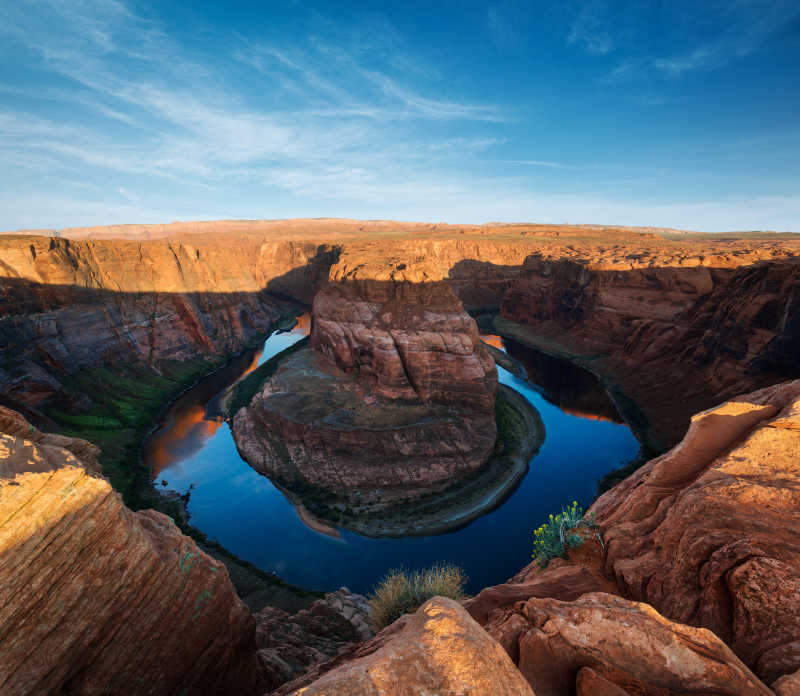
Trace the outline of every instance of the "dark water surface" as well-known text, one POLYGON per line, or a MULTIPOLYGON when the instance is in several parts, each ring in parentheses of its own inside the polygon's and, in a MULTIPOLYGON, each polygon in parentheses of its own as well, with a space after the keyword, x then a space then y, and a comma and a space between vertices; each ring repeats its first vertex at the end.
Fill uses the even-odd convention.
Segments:
MULTIPOLYGON (((144 459, 154 467, 156 482, 183 494, 192 486, 188 508, 192 524, 243 558, 298 585, 327 591, 344 585, 357 592, 368 592, 388 569, 401 566, 414 570, 443 560, 463 567, 469 578, 468 592, 505 581, 531 560, 532 532, 548 515, 575 499, 585 506, 595 497, 598 478, 635 457, 640 446, 626 425, 620 424, 617 414, 595 378, 568 363, 541 355, 515 343, 507 350, 525 365, 531 382, 521 380, 499 367, 500 380, 525 396, 540 413, 546 429, 546 439, 516 491, 500 507, 457 531, 424 538, 370 539, 342 529, 340 540, 311 530, 299 518, 294 508, 267 478, 256 473, 239 457, 228 425, 218 417, 204 415, 217 394, 237 378, 306 335, 309 321, 306 316, 292 332, 271 335, 261 350, 240 356, 227 367, 185 394, 167 413, 160 428, 145 445, 144 459)), ((502 347, 499 337, 487 337, 495 346, 502 347)))

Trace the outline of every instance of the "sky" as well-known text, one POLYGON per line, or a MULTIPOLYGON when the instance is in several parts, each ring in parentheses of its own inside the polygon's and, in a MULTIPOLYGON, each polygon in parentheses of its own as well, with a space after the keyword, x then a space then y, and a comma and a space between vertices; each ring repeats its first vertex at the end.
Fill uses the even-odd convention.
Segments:
POLYGON ((0 0, 0 230, 185 220, 340 217, 462 223, 501 221, 646 225, 710 231, 762 229, 800 231, 800 3, 796 0, 657 1, 563 0, 348 2, 74 0, 0 0))

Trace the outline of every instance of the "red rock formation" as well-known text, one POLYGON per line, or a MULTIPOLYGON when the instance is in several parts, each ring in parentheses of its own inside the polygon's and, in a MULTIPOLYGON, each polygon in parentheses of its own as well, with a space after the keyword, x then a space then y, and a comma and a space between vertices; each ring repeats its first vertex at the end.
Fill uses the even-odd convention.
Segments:
MULTIPOLYGON (((374 280, 372 269, 366 269, 367 279, 362 281, 357 272, 347 273, 344 281, 332 283, 318 293, 313 306, 311 348, 288 359, 248 406, 233 418, 233 432, 241 454, 253 467, 295 491, 306 486, 348 497, 351 502, 385 502, 418 497, 448 487, 483 467, 494 448, 496 430, 494 405, 497 389, 497 371, 478 334, 475 322, 468 316, 449 286, 443 283, 416 283, 402 276, 390 281, 374 280)), ((331 274, 339 276, 338 265, 331 274)))
POLYGON ((0 408, 0 573, 0 692, 9 696, 37 695, 47 693, 161 695, 175 693, 252 693, 261 684, 255 649, 253 618, 234 592, 224 565, 208 557, 165 516, 153 511, 133 513, 125 507, 96 466, 97 447, 83 441, 39 433, 13 412, 0 408))
POLYGON ((495 363, 481 342, 475 322, 466 313, 451 289, 443 283, 418 283, 403 279, 387 282, 368 280, 361 283, 355 275, 351 278, 328 286, 317 294, 313 308, 312 347, 345 371, 353 374, 375 394, 389 399, 441 404, 479 413, 493 413, 497 386, 495 363))
POLYGON ((288 358, 248 407, 234 416, 233 431, 239 450, 253 467, 292 488, 309 484, 324 491, 382 501, 415 498, 449 486, 482 467, 495 445, 494 401, 497 387, 496 367, 480 341, 476 327, 447 286, 428 287, 400 283, 393 286, 328 286, 315 301, 311 349, 288 358))
POLYGON ((606 571, 614 575, 623 595, 647 602, 674 620, 709 628, 767 683, 800 668, 800 545, 797 534, 800 522, 800 379, 752 393, 695 416, 684 440, 670 452, 652 461, 599 499, 593 508, 607 548, 606 571))
POLYGON ((800 668, 800 543, 797 538, 800 516, 800 386, 800 379, 761 390, 696 415, 682 443, 649 463, 597 500, 588 513, 596 515, 598 540, 589 536, 582 546, 570 552, 568 560, 555 559, 544 571, 534 562, 506 584, 486 589, 465 604, 470 612, 504 646, 515 661, 522 661, 521 631, 527 630, 520 608, 527 600, 546 598, 565 600, 567 608, 586 592, 608 592, 647 603, 672 621, 709 629, 767 684, 776 683, 789 694, 800 668))
POLYGON ((354 696, 380 696, 438 694, 445 696, 460 694, 502 694, 506 696, 533 696, 532 690, 500 646, 454 601, 439 596, 428 601, 416 613, 401 618, 370 641, 347 651, 332 661, 320 665, 303 678, 285 685, 275 692, 275 696, 293 693, 309 696, 332 696, 343 694, 354 696))
MULTIPOLYGON (((727 259, 703 259, 703 266, 692 268, 655 267, 644 270, 611 270, 613 264, 593 261, 589 264, 543 259, 527 263, 525 274, 514 281, 502 298, 502 316, 522 326, 518 339, 577 361, 604 378, 622 413, 634 420, 626 402, 631 399, 642 409, 646 421, 640 428, 648 445, 660 451, 680 440, 691 414, 727 397, 798 375, 795 356, 800 346, 800 260, 765 261, 735 269, 727 259)), ((515 326, 500 324, 500 328, 514 334, 515 326)))
POLYGON ((162 360, 195 358, 199 355, 226 355, 238 350, 269 327, 282 313, 277 303, 264 292, 267 288, 276 293, 310 301, 314 290, 326 276, 332 257, 327 247, 312 244, 241 238, 230 244, 202 235, 175 241, 164 240, 145 243, 75 241, 37 237, 0 237, 0 347, 6 359, 0 363, 0 392, 9 402, 34 407, 55 399, 72 398, 61 384, 64 375, 86 366, 112 361, 137 362, 158 366, 162 360))
POLYGON ((560 696, 571 693, 599 696, 676 696, 686 694, 713 694, 721 696, 760 695, 767 696, 771 693, 711 631, 691 627, 667 620, 649 606, 604 593, 589 593, 572 602, 533 598, 495 622, 494 630, 514 634, 519 651, 518 666, 538 696, 560 696))
POLYGON ((389 281, 399 276, 417 282, 447 281, 469 309, 498 310, 527 329, 529 342, 580 360, 603 378, 624 415, 646 442, 661 450, 679 440, 691 414, 711 405, 717 399, 798 375, 793 357, 798 347, 797 268, 800 240, 781 236, 741 238, 636 233, 623 227, 520 225, 455 226, 337 220, 230 221, 72 231, 81 240, 14 235, 0 236, 0 347, 12 360, 0 366, 0 390, 17 403, 38 404, 62 393, 58 382, 64 367, 117 354, 133 361, 237 350, 245 337, 262 330, 274 314, 261 290, 309 301, 330 275, 333 281, 355 276, 389 281), (77 296, 77 287, 112 293, 77 296), (132 236, 150 241, 103 238, 132 236), (70 312, 67 306, 80 299, 80 307, 70 312))

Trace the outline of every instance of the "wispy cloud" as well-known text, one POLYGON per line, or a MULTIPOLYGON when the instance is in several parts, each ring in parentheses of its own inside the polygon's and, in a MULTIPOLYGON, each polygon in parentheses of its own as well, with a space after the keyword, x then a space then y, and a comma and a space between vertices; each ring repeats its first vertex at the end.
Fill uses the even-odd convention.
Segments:
POLYGON ((570 25, 569 33, 567 39, 569 43, 583 45, 588 52, 594 54, 606 54, 611 52, 615 47, 614 33, 616 26, 609 16, 607 0, 585 0, 581 4, 580 8, 570 25))
MULTIPOLYGON (((791 23, 800 17, 800 5, 794 0, 776 0, 766 3, 756 0, 735 0, 727 3, 711 3, 702 6, 704 13, 704 21, 701 27, 690 26, 698 20, 693 14, 681 19, 682 24, 686 24, 684 34, 695 39, 684 51, 677 51, 669 55, 652 55, 645 47, 641 54, 624 58, 605 78, 607 83, 620 83, 663 76, 678 78, 693 72, 719 69, 735 60, 752 54, 762 49, 770 39, 791 23)), ((597 34, 587 30, 589 36, 593 36, 600 47, 614 43, 604 44, 602 39, 604 35, 602 28, 597 34)), ((579 27, 584 26, 580 21, 581 13, 576 21, 579 27)), ((598 16, 589 12, 589 18, 598 16)))
POLYGON ((556 169, 571 169, 571 166, 556 162, 540 160, 503 160, 504 163, 513 164, 534 166, 537 167, 542 167, 556 169))

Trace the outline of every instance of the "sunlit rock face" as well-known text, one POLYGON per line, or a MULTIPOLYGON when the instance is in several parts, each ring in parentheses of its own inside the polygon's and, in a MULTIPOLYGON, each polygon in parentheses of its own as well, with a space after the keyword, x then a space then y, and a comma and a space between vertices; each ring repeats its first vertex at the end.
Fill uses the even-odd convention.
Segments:
MULTIPOLYGON (((683 440, 666 454, 652 460, 598 499, 590 509, 598 528, 565 560, 555 559, 543 571, 535 561, 505 584, 485 589, 465 604, 472 615, 504 646, 530 677, 535 671, 534 656, 546 652, 558 660, 586 649, 588 644, 568 646, 578 634, 586 637, 599 616, 657 634, 666 628, 677 633, 662 645, 703 646, 717 656, 705 673, 728 679, 719 669, 733 668, 731 660, 708 642, 709 631, 693 633, 689 626, 711 630, 764 684, 777 684, 776 693, 791 693, 800 667, 800 543, 797 536, 800 514, 800 379, 750 393, 695 415, 683 440), (648 605, 630 606, 587 592, 613 594, 648 605), (664 618, 650 629, 644 629, 657 610, 664 618), (666 619, 680 625, 668 628, 666 619)), ((599 671, 626 693, 669 693, 693 689, 688 672, 683 685, 647 677, 651 687, 628 690, 625 674, 615 676, 610 665, 623 665, 618 654, 599 671)), ((743 682, 726 690, 708 687, 711 693, 763 693, 743 682)), ((604 649, 620 650, 629 639, 608 640, 604 649)), ((584 653, 581 664, 597 670, 597 660, 584 653)), ((550 694, 558 680, 544 681, 550 694)), ((628 675, 647 675, 624 666, 628 675)), ((539 682, 531 676, 536 693, 540 693, 539 682)), ((608 633, 622 636, 621 627, 608 633)), ((685 663, 704 659, 700 654, 685 663)))
POLYGON ((464 411, 492 412, 497 382, 494 361, 482 345, 475 322, 465 311, 450 287, 443 283, 418 283, 405 280, 393 281, 353 280, 331 284, 316 295, 313 307, 312 347, 342 370, 355 376, 377 396, 395 400, 403 400, 452 406, 464 411))
POLYGON ((347 694, 351 696, 390 696, 396 694, 439 694, 446 696, 461 694, 502 694, 506 696, 534 696, 531 688, 503 650, 464 610, 456 601, 436 596, 424 604, 415 614, 404 616, 368 642, 350 649, 332 661, 316 667, 306 676, 282 687, 277 693, 281 695, 295 693, 307 696, 331 696, 347 694))
POLYGON ((13 696, 66 693, 84 696, 99 694, 159 695, 177 693, 252 693, 263 686, 257 662, 254 619, 236 595, 224 565, 201 552, 192 540, 182 535, 169 518, 152 510, 135 513, 126 508, 97 468, 97 448, 82 440, 40 433, 14 412, 0 407, 0 584, 3 589, 0 610, 0 692, 13 696))
POLYGON ((287 359, 248 407, 234 416, 234 433, 240 452, 253 467, 296 491, 305 486, 374 504, 417 498, 444 489, 480 469, 494 449, 496 430, 494 410, 498 372, 481 342, 475 324, 447 285, 403 282, 331 283, 316 296, 313 308, 311 347, 287 359))

